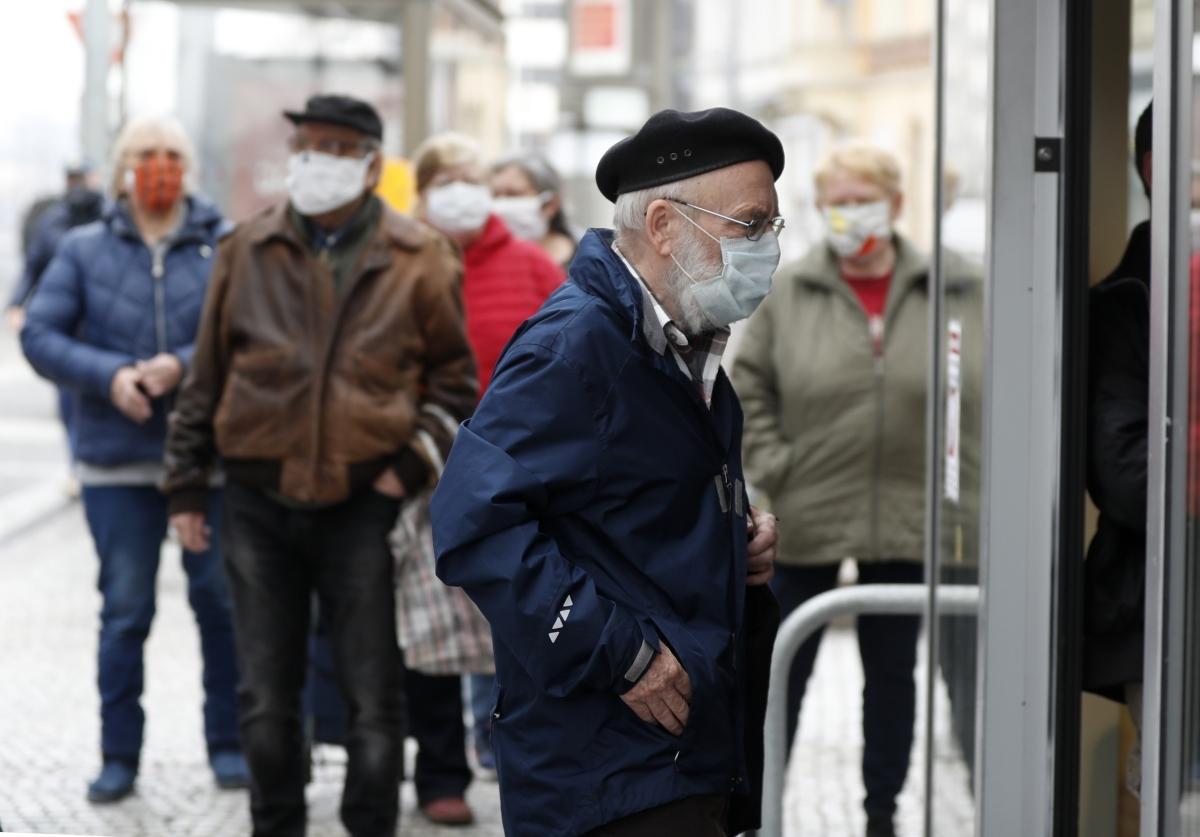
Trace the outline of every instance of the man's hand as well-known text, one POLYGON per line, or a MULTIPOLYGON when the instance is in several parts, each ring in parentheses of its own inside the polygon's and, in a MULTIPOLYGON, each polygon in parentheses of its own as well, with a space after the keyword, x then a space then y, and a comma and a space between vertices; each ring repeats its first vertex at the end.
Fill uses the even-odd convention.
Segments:
POLYGON ((170 525, 175 531, 184 549, 193 553, 202 553, 207 551, 211 544, 211 530, 206 524, 205 514, 199 512, 183 512, 170 516, 170 525))
POLYGON ((173 354, 161 353, 147 361, 139 361, 135 368, 140 380, 143 390, 152 398, 158 398, 174 390, 179 384, 183 376, 183 367, 181 361, 173 354))
POLYGON ((751 506, 747 524, 748 535, 751 539, 748 545, 747 570, 746 586, 757 586, 766 584, 773 578, 778 538, 777 522, 775 516, 751 506))
POLYGON ((128 418, 138 424, 146 422, 152 416, 152 408, 149 400, 139 387, 140 375, 133 367, 122 367, 114 376, 111 384, 110 395, 112 402, 117 409, 128 418))
POLYGON ((390 498, 399 500, 406 498, 406 492, 403 484, 392 468, 388 467, 381 472, 374 482, 373 487, 376 492, 390 498))
POLYGON ((14 332, 19 333, 23 328, 25 321, 25 309, 19 306, 14 306, 7 309, 5 316, 9 327, 14 332))
POLYGON ((688 675, 665 643, 660 643, 660 649, 647 669, 634 687, 620 697, 641 720, 651 724, 656 722, 673 735, 681 735, 687 722, 692 692, 688 675))

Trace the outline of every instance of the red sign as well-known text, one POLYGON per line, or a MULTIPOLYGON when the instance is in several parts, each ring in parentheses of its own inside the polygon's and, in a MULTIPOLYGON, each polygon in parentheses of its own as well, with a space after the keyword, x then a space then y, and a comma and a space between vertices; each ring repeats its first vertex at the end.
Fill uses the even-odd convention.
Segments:
POLYGON ((576 3, 574 9, 575 22, 574 31, 575 47, 583 49, 611 49, 617 46, 617 36, 616 27, 617 11, 613 1, 596 0, 594 3, 584 0, 576 3))

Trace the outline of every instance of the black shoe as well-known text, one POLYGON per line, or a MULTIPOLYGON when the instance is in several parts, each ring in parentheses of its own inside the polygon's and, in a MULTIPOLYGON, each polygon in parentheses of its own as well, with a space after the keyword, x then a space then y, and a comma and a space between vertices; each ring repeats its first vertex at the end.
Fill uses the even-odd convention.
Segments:
POLYGON ((883 816, 869 816, 865 833, 866 837, 896 837, 896 833, 894 824, 893 817, 888 814, 883 816))
POLYGON ((94 781, 88 786, 87 800, 94 803, 110 803, 118 801, 129 795, 133 790, 137 774, 137 766, 118 760, 108 760, 104 764, 100 773, 94 781))

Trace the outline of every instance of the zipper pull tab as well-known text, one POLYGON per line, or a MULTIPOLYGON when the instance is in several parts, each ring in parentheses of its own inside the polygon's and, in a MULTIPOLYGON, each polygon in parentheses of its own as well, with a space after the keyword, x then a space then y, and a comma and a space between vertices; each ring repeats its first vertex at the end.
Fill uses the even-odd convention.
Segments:
POLYGON ((730 509, 730 502, 728 497, 726 484, 720 474, 714 477, 714 482, 721 510, 723 514, 727 514, 730 509))

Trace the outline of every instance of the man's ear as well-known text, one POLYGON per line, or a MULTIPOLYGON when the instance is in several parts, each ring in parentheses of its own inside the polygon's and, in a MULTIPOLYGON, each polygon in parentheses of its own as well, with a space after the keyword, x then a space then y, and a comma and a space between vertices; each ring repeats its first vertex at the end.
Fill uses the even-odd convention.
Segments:
POLYGON ((651 249, 661 257, 671 256, 674 238, 672 232, 677 214, 671 202, 664 199, 660 199, 651 202, 647 209, 644 224, 644 231, 646 239, 651 249))
POLYGON ((903 208, 903 194, 898 192, 890 199, 891 209, 891 219, 894 223, 899 217, 903 208))
POLYGON ((379 185, 382 175, 383 167, 384 163, 382 151, 377 149, 373 153, 374 157, 368 169, 366 181, 366 190, 373 193, 379 185))
POLYGON ((1143 156, 1141 161, 1140 172, 1146 194, 1149 196, 1151 192, 1153 182, 1152 171, 1152 151, 1147 151, 1143 156))

